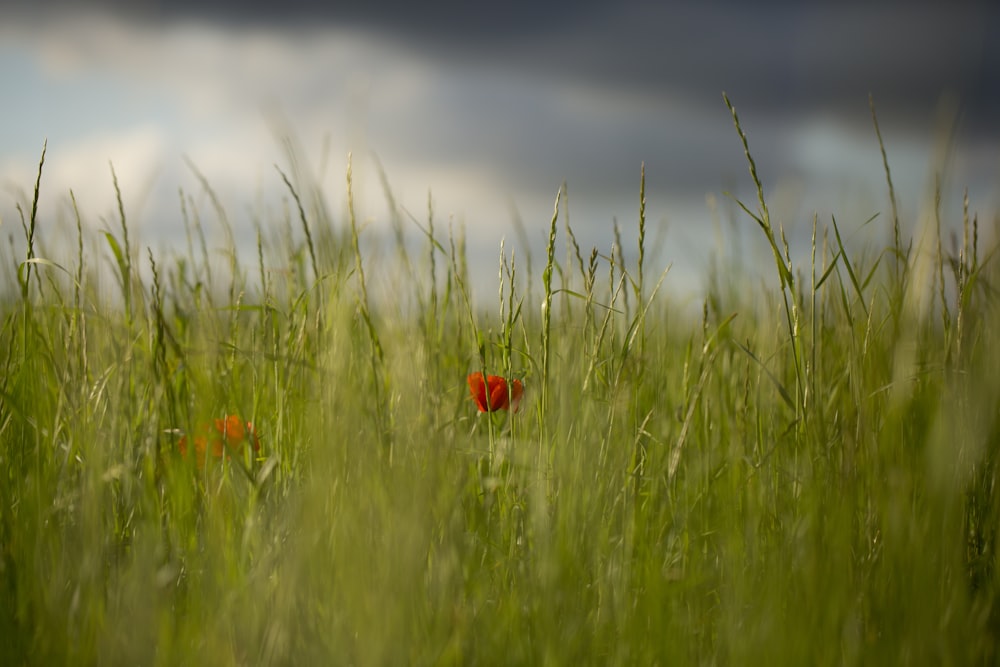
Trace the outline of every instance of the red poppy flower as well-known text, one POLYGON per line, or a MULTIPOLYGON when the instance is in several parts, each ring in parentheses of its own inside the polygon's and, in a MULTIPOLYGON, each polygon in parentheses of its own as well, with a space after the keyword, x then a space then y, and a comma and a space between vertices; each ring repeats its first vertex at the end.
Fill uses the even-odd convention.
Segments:
POLYGON ((517 412, 523 392, 523 384, 518 378, 511 381, 509 391, 507 380, 503 377, 492 375, 487 376, 484 383, 482 372, 476 372, 468 375, 467 380, 472 398, 476 403, 480 412, 487 412, 510 409, 517 412))
MULTIPOLYGON (((227 454, 226 449, 233 453, 238 453, 241 447, 249 440, 254 451, 260 451, 260 442, 258 436, 251 422, 243 422, 237 415, 228 415, 222 419, 215 419, 213 424, 203 423, 199 424, 192 439, 197 466, 203 468, 209 452, 216 459, 220 459, 227 454)), ((189 449, 186 434, 178 442, 178 447, 182 455, 186 457, 189 449)))
POLYGON ((237 415, 229 415, 222 419, 214 419, 215 430, 222 436, 221 440, 234 451, 238 451, 239 447, 246 441, 249 433, 252 443, 253 451, 259 451, 260 447, 259 439, 251 422, 243 422, 237 415))

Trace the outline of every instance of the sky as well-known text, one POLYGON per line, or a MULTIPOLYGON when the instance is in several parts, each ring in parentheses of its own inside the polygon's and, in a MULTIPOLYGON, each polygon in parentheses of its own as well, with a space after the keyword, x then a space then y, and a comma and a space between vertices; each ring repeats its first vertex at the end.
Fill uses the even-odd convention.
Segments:
POLYGON ((985 224, 1000 208, 1000 42, 994 38, 1000 15, 997 3, 960 2, 540 2, 472 3, 449 0, 428 6, 394 0, 348 3, 307 1, 37 2, 19 0, 0 7, 0 85, 5 94, 0 126, 0 233, 21 236, 16 203, 29 201, 43 142, 48 142, 39 213, 40 235, 67 219, 71 189, 88 228, 117 226, 112 164, 137 243, 158 248, 184 245, 179 188, 202 203, 206 220, 213 218, 194 168, 214 187, 243 250, 254 251, 254 224, 277 225, 287 191, 276 168, 293 171, 281 137, 294 136, 297 164, 318 182, 337 221, 343 223, 348 153, 366 235, 387 231, 388 209, 376 168, 381 163, 398 204, 424 221, 430 192, 437 224, 465 226, 476 284, 495 286, 500 239, 518 245, 513 218, 523 221, 531 254, 540 259, 557 189, 567 182, 570 221, 584 249, 609 250, 616 220, 627 248, 636 238, 641 164, 646 170, 646 212, 657 268, 672 267, 668 287, 697 292, 715 248, 737 249, 743 264, 771 263, 753 222, 737 213, 727 192, 756 207, 743 152, 721 94, 725 91, 740 114, 777 223, 786 228, 794 248, 807 248, 814 213, 823 225, 833 214, 852 239, 885 238, 889 217, 862 228, 872 214, 889 211, 882 164, 868 105, 873 95, 906 226, 920 226, 935 171, 944 168, 946 226, 960 223, 962 187, 985 224))

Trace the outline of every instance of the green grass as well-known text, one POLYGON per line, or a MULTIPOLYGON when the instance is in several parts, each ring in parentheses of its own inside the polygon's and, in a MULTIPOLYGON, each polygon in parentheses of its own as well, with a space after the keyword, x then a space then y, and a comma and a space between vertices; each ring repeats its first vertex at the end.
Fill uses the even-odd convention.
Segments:
POLYGON ((360 226, 348 185, 348 217, 334 220, 313 183, 301 174, 275 176, 290 196, 287 217, 262 225, 250 265, 230 245, 221 256, 206 244, 205 224, 229 226, 218 202, 207 214, 184 192, 178 209, 188 232, 187 252, 155 254, 130 237, 124 206, 102 233, 87 233, 78 213, 69 230, 48 229, 36 214, 43 173, 23 214, 24 243, 11 245, 0 302, 0 664, 734 664, 992 664, 1000 658, 1000 590, 995 569, 1000 502, 1000 389, 996 268, 974 213, 936 211, 926 235, 904 240, 893 192, 886 247, 848 252, 843 221, 815 221, 811 255, 792 258, 783 230, 771 219, 746 137, 737 121, 759 202, 742 207, 771 249, 777 270, 763 285, 722 270, 711 279, 700 319, 672 300, 645 250, 645 174, 637 187, 637 248, 580 249, 557 197, 540 276, 531 274, 531 248, 500 248, 498 297, 472 298, 463 236, 434 219, 393 221, 395 235, 381 240, 360 226), (229 413, 254 422, 263 447, 199 467, 179 453, 180 436, 229 413), (464 379, 474 370, 523 379, 526 391, 519 413, 478 414, 464 379), (951 253, 942 239, 941 217, 961 215, 964 234, 951 253), (74 238, 75 250, 52 257, 43 242, 74 238), (373 279, 394 289, 394 300, 376 293, 373 279), (424 242, 417 252, 402 241, 412 231, 424 242))

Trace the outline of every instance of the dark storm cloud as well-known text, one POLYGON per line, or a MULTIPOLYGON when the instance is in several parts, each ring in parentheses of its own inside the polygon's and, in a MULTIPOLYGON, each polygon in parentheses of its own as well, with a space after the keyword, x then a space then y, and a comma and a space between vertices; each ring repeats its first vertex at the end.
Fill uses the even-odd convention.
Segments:
POLYGON ((464 0, 440 0, 429 3, 416 3, 403 0, 375 0, 351 2, 325 2, 314 0, 292 0, 288 2, 221 0, 206 3, 195 0, 182 0, 161 4, 161 10, 164 16, 196 16, 221 19, 228 22, 301 24, 327 21, 352 24, 362 27, 376 27, 411 34, 418 32, 436 40, 446 36, 455 41, 475 41, 483 37, 547 32, 554 24, 589 12, 602 4, 597 0, 582 0, 578 2, 541 2, 529 0, 509 0, 503 3, 477 3, 464 0))
MULTIPOLYGON (((579 232, 604 239, 611 219, 635 215, 639 164, 646 164, 650 219, 670 218, 675 232, 693 237, 708 227, 704 196, 725 189, 753 199, 743 152, 720 94, 726 90, 739 110, 766 189, 788 205, 771 208, 782 224, 809 223, 812 211, 856 202, 855 192, 882 188, 881 160, 868 113, 868 93, 875 97, 898 192, 918 192, 928 170, 938 107, 948 94, 958 103, 957 181, 980 193, 995 188, 1000 141, 1000 45, 991 32, 1000 22, 997 3, 705 2, 593 2, 417 3, 376 0, 369 2, 104 0, 99 3, 22 1, 19 6, 0 2, 0 25, 42 64, 35 71, 64 71, 152 94, 149 111, 123 113, 121 103, 102 106, 103 94, 83 100, 113 118, 91 131, 97 137, 66 159, 64 187, 79 187, 91 154, 127 155, 147 168, 178 153, 191 154, 212 178, 230 183, 234 201, 253 196, 261 180, 251 165, 273 161, 254 122, 261 106, 277 105, 309 150, 333 133, 333 154, 378 155, 408 208, 418 211, 431 187, 443 211, 469 214, 470 226, 487 246, 506 230, 506 196, 543 235, 558 184, 568 180, 579 232), (90 13, 87 21, 66 20, 75 12, 90 13)), ((49 91, 52 111, 86 106, 47 79, 28 72, 21 79, 49 91)), ((173 189, 156 215, 175 218, 173 189)), ((864 220, 886 200, 880 189, 875 204, 861 203, 864 220)), ((697 257, 699 252, 687 249, 672 256, 697 257)), ((52 131, 36 122, 39 138, 52 131)), ((76 128, 79 112, 64 124, 76 128)))
MULTIPOLYGON (((378 32, 426 57, 569 82, 585 82, 605 88, 649 95, 681 95, 716 104, 723 89, 744 107, 763 111, 775 118, 820 110, 839 113, 865 106, 869 92, 893 120, 924 125, 944 95, 954 96, 970 128, 986 131, 1000 112, 1000 42, 993 33, 1000 24, 1000 4, 993 2, 645 2, 641 0, 560 2, 512 0, 502 3, 475 3, 457 0, 421 4, 399 0, 371 0, 363 2, 197 0, 102 0, 95 2, 46 3, 45 7, 96 7, 148 21, 204 20, 232 26, 308 29, 334 25, 378 32)), ((22 0, 21 9, 38 6, 22 0)))
POLYGON ((608 13, 602 24, 608 29, 574 34, 565 52, 577 54, 579 70, 629 85, 681 89, 692 95, 716 95, 723 88, 735 97, 775 111, 796 107, 819 108, 844 105, 872 91, 881 102, 894 105, 929 106, 945 91, 964 95, 972 107, 996 106, 996 97, 986 84, 988 71, 996 75, 1000 53, 986 26, 998 24, 1000 13, 979 9, 853 7, 849 5, 791 6, 762 11, 750 3, 729 6, 707 5, 681 11, 668 8, 636 9, 632 16, 608 13))
POLYGON ((1000 114, 1000 41, 993 38, 1000 21, 1000 8, 996 3, 844 2, 704 2, 536 2, 517 0, 501 3, 438 2, 415 3, 393 0, 347 3, 294 0, 290 2, 183 1, 162 4, 157 12, 165 18, 202 17, 234 24, 311 26, 334 23, 385 32, 416 50, 449 61, 461 61, 598 83, 609 87, 657 93, 663 91, 716 99, 723 88, 744 103, 771 112, 792 114, 804 110, 852 107, 873 92, 879 105, 904 117, 909 113, 926 113, 947 93, 957 97, 970 122, 980 127, 1000 114))

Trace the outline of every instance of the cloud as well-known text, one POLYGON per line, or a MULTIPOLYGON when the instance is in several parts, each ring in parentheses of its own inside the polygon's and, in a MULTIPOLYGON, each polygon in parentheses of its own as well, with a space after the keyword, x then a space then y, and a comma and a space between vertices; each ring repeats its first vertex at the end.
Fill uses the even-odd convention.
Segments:
POLYGON ((627 1, 617 3, 512 1, 502 6, 454 2, 421 5, 391 0, 362 3, 329 3, 301 1, 278 3, 217 1, 210 3, 171 3, 163 18, 201 16, 222 25, 263 26, 345 26, 387 36, 389 40, 444 63, 461 61, 481 67, 506 68, 551 81, 588 82, 619 90, 669 91, 690 96, 716 98, 720 89, 727 89, 747 104, 775 113, 844 104, 872 92, 889 109, 900 112, 930 106, 947 90, 961 97, 977 123, 990 120, 1000 108, 1000 94, 990 84, 1000 67, 1000 47, 988 28, 1000 22, 1000 9, 993 3, 872 2, 864 3, 776 2, 754 3, 717 1, 700 3, 627 1))
MULTIPOLYGON (((167 139, 158 126, 146 124, 122 129, 117 132, 88 135, 71 142, 49 142, 42 174, 40 215, 53 219, 68 199, 71 189, 86 220, 96 222, 94 216, 110 220, 117 218, 117 204, 111 169, 113 164, 126 209, 138 213, 145 208, 167 151, 167 139)), ((40 156, 36 154, 32 161, 7 158, 0 162, 0 180, 12 201, 1 210, 5 220, 15 220, 14 204, 19 203, 26 214, 29 209, 40 156)))
MULTIPOLYGON (((180 226, 178 187, 204 204, 201 186, 184 161, 188 158, 216 189, 236 228, 250 229, 262 207, 279 215, 287 192, 274 166, 291 171, 282 137, 295 136, 296 159, 318 178, 336 218, 343 219, 347 154, 353 152, 356 194, 362 214, 377 228, 386 224, 385 202, 370 154, 378 154, 399 202, 421 220, 431 189, 440 222, 452 216, 468 225, 471 248, 492 258, 501 236, 512 236, 511 209, 516 206, 534 242, 543 245, 555 193, 564 179, 569 183, 572 221, 582 243, 607 249, 615 217, 628 234, 637 214, 639 164, 646 163, 649 220, 666 220, 678 243, 666 244, 665 260, 691 260, 712 246, 705 196, 725 189, 753 201, 743 152, 719 93, 725 88, 738 107, 762 176, 790 233, 811 222, 810 206, 824 210, 861 201, 843 193, 865 189, 864 213, 880 203, 881 159, 871 126, 867 94, 874 91, 887 148, 901 192, 923 188, 934 141, 936 102, 948 86, 960 93, 962 121, 955 145, 955 177, 975 192, 996 188, 1000 131, 980 121, 997 108, 995 87, 973 85, 997 70, 997 49, 981 28, 992 11, 972 4, 947 13, 927 5, 908 12, 822 6, 658 5, 628 2, 538 9, 548 21, 532 20, 533 8, 515 3, 492 30, 466 7, 441 25, 402 6, 394 18, 363 12, 341 17, 299 3, 288 12, 301 18, 272 24, 262 3, 238 19, 223 3, 210 12, 154 6, 146 18, 118 19, 96 11, 72 17, 0 22, 4 55, 0 75, 32 101, 32 113, 18 112, 0 131, 0 178, 25 190, 32 185, 41 139, 50 137, 50 156, 42 191, 63 197, 72 186, 86 215, 99 218, 114 210, 107 159, 115 162, 132 219, 149 235, 176 236, 180 226), (458 24, 468 19, 474 27, 465 33, 458 24)), ((0 196, 0 215, 10 219, 9 197, 0 196)))

